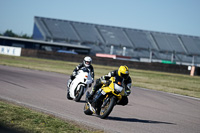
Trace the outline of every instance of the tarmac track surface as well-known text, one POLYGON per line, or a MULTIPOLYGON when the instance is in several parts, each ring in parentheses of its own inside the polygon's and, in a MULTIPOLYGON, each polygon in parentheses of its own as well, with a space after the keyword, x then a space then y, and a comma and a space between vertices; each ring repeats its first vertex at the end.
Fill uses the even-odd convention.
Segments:
POLYGON ((37 110, 48 113, 52 114, 61 118, 77 122, 81 124, 90 126, 93 128, 101 129, 107 132, 136 133, 200 133, 200 100, 192 98, 155 91, 134 87, 132 88, 132 92, 129 98, 129 104, 126 106, 115 106, 113 110, 108 118, 104 120, 99 118, 94 115, 90 116, 85 115, 83 111, 85 101, 83 96, 81 102, 77 102, 70 100, 66 100, 66 83, 69 77, 68 75, 60 74, 56 73, 25 69, 6 66, 0 66, 0 99, 6 100, 30 107, 37 110))

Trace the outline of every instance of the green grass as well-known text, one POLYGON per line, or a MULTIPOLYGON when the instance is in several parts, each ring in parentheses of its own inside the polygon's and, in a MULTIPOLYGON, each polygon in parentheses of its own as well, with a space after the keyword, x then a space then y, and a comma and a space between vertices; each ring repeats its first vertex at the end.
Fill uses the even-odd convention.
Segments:
MULTIPOLYGON (((0 102, 0 127, 5 127, 8 129, 14 130, 22 132, 44 133, 99 133, 103 131, 94 130, 93 128, 93 131, 85 128, 74 125, 69 122, 59 119, 53 116, 37 112, 27 108, 16 105, 9 103, 1 101, 0 102)), ((0 130, 1 132, 1 128, 0 130)))
POLYGON ((156 72, 140 71, 138 70, 133 77, 133 81, 135 81, 135 86, 142 87, 150 89, 168 92, 178 94, 194 97, 200 98, 200 77, 195 76, 193 77, 192 77, 188 75, 175 74, 156 72))
MULTIPOLYGON (((141 87, 155 90, 168 92, 178 94, 199 98, 200 98, 200 76, 193 76, 178 74, 151 71, 139 70, 130 68, 130 74, 132 81, 133 86, 141 87)), ((82 130, 72 126, 66 126, 71 125, 63 121, 58 119, 51 116, 45 115, 30 111, 31 110, 11 105, 6 105, 2 102, 0 105, 0 124, 2 123, 7 126, 10 126, 16 128, 21 128, 27 130, 33 130, 33 132, 52 132, 50 131, 57 132, 87 132, 89 131, 82 130), (21 117, 25 112, 26 116, 21 117), (60 127, 64 127, 61 130, 60 127), (11 113, 7 113, 11 111, 11 113), (29 123, 29 125, 25 124, 29 123)), ((71 62, 51 60, 42 59, 26 57, 19 57, 0 55, 0 65, 6 65, 10 66, 21 67, 31 69, 35 69, 44 71, 48 71, 67 74, 71 74, 76 65, 77 65, 81 62, 71 62)), ((95 77, 96 79, 106 74, 111 71, 119 68, 116 67, 106 66, 93 64, 95 73, 95 77)))

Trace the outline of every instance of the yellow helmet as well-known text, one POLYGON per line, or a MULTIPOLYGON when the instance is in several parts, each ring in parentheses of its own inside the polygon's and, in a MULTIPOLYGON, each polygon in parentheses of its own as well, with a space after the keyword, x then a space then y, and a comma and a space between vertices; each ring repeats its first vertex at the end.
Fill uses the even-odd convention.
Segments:
POLYGON ((127 66, 125 64, 124 66, 120 66, 118 70, 118 75, 123 78, 126 79, 127 79, 129 75, 129 71, 127 66))

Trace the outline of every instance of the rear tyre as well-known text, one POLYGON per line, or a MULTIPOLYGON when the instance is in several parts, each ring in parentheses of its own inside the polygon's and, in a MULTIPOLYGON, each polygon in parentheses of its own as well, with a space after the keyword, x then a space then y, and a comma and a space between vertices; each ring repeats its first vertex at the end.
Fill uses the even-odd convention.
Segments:
POLYGON ((87 115, 92 115, 94 113, 90 110, 89 105, 87 102, 84 107, 84 113, 87 115))

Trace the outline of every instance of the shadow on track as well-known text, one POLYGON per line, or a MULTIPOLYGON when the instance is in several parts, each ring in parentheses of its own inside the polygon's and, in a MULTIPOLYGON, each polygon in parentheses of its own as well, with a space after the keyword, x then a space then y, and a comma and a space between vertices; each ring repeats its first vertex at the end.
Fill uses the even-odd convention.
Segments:
POLYGON ((145 120, 133 118, 128 118, 114 117, 109 116, 107 119, 110 120, 121 121, 130 122, 145 123, 160 124, 172 124, 176 125, 177 124, 167 122, 155 121, 149 120, 145 120))
POLYGON ((79 103, 86 103, 86 101, 84 100, 80 100, 79 103))

